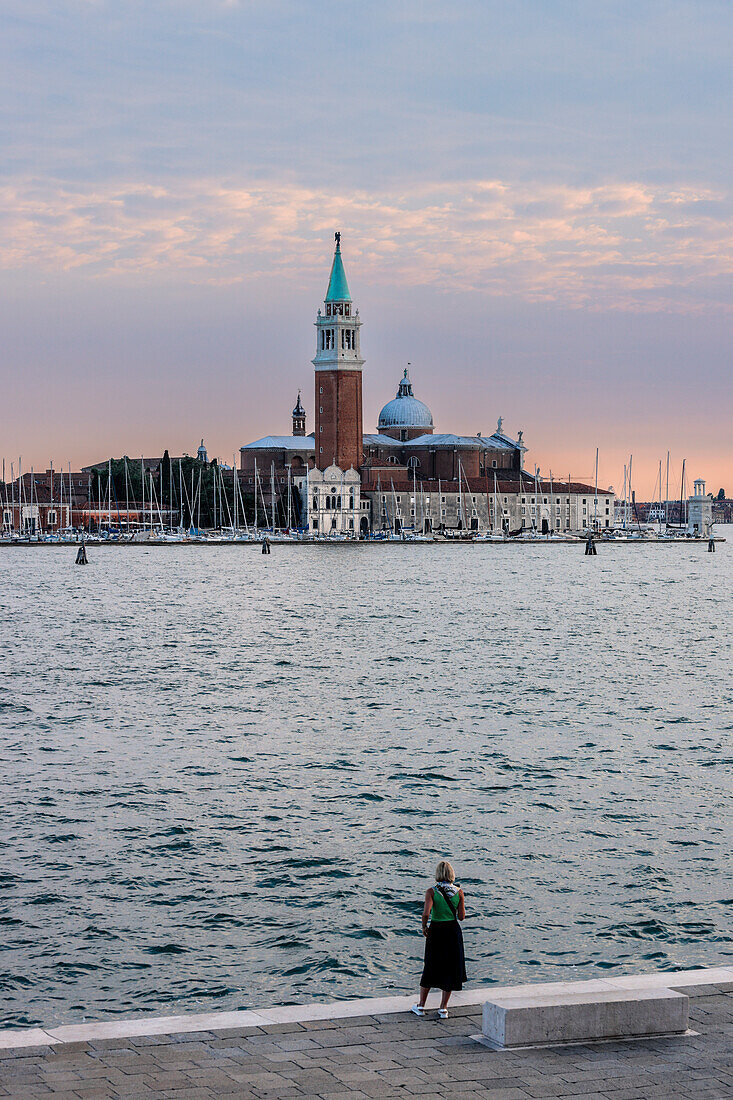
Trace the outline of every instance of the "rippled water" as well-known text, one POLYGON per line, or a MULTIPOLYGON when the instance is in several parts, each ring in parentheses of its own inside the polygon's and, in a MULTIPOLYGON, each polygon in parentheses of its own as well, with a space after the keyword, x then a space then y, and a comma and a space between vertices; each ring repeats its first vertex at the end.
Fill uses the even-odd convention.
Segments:
POLYGON ((0 549, 0 780, 0 1014, 11 1026, 105 1017, 114 1013, 215 1009, 410 989, 420 974, 420 901, 437 856, 451 857, 467 892, 466 942, 471 982, 592 976, 602 971, 718 964, 733 957, 731 553, 731 540, 713 556, 700 548, 604 547, 589 560, 578 546, 275 546, 269 559, 250 548, 91 548, 88 569, 73 567, 74 548, 0 549))

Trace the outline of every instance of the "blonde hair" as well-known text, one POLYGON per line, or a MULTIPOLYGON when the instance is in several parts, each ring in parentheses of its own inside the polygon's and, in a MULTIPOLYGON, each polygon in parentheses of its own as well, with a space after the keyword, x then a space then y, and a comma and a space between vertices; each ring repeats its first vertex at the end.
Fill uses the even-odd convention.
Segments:
POLYGON ((436 882, 446 882, 453 883, 455 880, 455 872, 450 862, 443 860, 438 863, 435 873, 435 878, 436 882))

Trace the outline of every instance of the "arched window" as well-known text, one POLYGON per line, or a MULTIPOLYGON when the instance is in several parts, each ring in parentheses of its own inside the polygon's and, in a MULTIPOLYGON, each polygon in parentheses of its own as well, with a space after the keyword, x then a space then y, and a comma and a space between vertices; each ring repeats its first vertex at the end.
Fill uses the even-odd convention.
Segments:
POLYGON ((316 496, 314 496, 313 501, 313 510, 316 511, 318 510, 318 500, 316 496))
POLYGON ((340 510, 342 506, 342 500, 341 496, 338 496, 338 502, 336 506, 337 507, 339 511, 340 510))

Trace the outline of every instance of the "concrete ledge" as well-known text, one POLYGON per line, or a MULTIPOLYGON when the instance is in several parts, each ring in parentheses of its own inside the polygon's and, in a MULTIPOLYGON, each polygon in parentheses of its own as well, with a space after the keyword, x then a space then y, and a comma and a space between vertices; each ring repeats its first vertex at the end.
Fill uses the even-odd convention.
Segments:
MULTIPOLYGON (((261 1009, 161 1017, 142 1017, 27 1029, 0 1030, 0 1050, 110 1039, 209 1032, 242 1028, 266 1027, 280 1023, 307 1023, 311 1021, 335 1021, 364 1016, 379 1016, 407 1012, 416 999, 415 993, 407 995, 336 1002, 273 1007, 261 1009)), ((700 988, 733 983, 733 966, 676 972, 661 972, 573 982, 561 982, 513 986, 486 986, 454 993, 450 1006, 481 1006, 487 1001, 507 996, 599 993, 621 989, 642 990, 681 990, 694 987, 700 988)), ((434 991, 428 1004, 437 1008, 438 996, 434 991)))
POLYGON ((688 1027, 689 1001, 686 995, 666 989, 618 989, 609 991, 579 993, 539 994, 528 991, 521 995, 494 997, 483 1005, 483 1035, 493 1044, 502 1049, 593 1040, 623 1039, 685 1033, 688 1027))

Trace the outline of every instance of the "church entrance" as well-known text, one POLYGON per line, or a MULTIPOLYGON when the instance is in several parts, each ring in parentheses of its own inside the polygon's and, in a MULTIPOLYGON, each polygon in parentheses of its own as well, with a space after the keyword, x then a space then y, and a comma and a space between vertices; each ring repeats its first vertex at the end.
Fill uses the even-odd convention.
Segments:
POLYGON ((369 533, 369 527, 368 520, 366 516, 362 516, 360 523, 360 533, 362 537, 367 537, 369 533))

